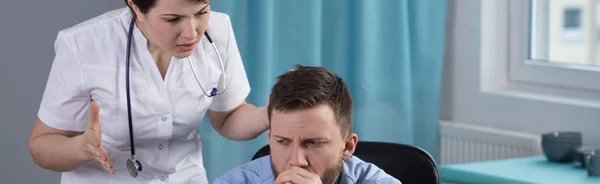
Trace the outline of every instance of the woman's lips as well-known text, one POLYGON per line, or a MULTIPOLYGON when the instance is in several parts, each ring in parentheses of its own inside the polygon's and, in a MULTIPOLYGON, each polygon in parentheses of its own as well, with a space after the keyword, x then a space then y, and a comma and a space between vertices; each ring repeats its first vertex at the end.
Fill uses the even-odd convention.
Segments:
POLYGON ((177 47, 180 51, 185 52, 191 51, 194 47, 194 42, 191 43, 185 44, 183 44, 177 45, 177 47))

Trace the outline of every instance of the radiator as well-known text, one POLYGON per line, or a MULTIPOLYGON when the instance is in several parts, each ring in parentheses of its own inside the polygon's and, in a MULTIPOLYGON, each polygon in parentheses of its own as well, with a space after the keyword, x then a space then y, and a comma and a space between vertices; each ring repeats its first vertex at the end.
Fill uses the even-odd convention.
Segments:
POLYGON ((473 125, 463 124, 452 122, 440 121, 440 151, 439 164, 451 164, 510 158, 530 156, 543 154, 541 150, 541 139, 539 135, 502 130, 473 125))

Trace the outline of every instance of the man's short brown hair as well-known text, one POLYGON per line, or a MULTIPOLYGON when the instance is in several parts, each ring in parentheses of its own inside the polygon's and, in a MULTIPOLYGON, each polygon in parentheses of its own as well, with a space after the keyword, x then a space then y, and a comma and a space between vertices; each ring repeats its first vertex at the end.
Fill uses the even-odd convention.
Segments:
POLYGON ((328 69, 321 67, 317 67, 296 65, 296 70, 278 76, 277 81, 272 90, 269 99, 268 111, 269 123, 274 110, 282 112, 287 112, 310 109, 320 105, 327 105, 331 108, 335 115, 336 120, 340 127, 342 135, 349 133, 352 127, 353 103, 349 89, 342 79, 328 69))

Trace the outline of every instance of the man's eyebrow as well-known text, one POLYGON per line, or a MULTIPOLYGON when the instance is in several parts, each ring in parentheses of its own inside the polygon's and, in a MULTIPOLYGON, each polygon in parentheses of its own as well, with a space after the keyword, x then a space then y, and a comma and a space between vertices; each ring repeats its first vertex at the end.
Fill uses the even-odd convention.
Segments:
MULTIPOLYGON (((322 137, 306 137, 308 138, 303 138, 302 141, 324 141, 328 140, 328 138, 322 137)), ((271 135, 274 137, 285 140, 291 140, 291 138, 284 137, 279 135, 271 135)))
POLYGON ((273 136, 278 138, 281 139, 288 140, 292 140, 289 138, 277 135, 273 135, 273 136))
MULTIPOLYGON (((185 15, 175 14, 162 14, 162 16, 171 16, 178 17, 182 17, 185 15)), ((211 3, 207 3, 206 6, 205 6, 199 11, 197 13, 203 12, 210 4, 211 3)))
POLYGON ((328 140, 327 138, 321 137, 312 137, 308 138, 306 138, 302 139, 305 141, 309 140, 307 141, 321 141, 328 140))

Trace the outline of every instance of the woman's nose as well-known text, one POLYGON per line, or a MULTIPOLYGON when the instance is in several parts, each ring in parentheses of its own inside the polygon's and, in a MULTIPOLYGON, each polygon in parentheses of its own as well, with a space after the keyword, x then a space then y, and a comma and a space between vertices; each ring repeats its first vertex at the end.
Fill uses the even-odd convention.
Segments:
POLYGON ((193 40, 198 35, 197 24, 196 20, 192 19, 189 20, 191 21, 186 22, 182 27, 181 37, 182 37, 186 40, 193 40))

